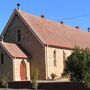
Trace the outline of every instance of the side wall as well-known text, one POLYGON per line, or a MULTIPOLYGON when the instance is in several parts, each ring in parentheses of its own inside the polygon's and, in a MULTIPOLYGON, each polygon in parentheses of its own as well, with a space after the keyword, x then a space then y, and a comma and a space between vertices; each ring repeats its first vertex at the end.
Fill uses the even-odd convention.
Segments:
MULTIPOLYGON (((0 48, 0 55, 1 55, 1 53, 3 53, 3 60, 4 61, 3 64, 1 64, 1 59, 0 59, 0 83, 3 77, 5 76, 6 78, 8 78, 8 81, 13 81, 13 60, 7 54, 8 53, 4 52, 4 50, 2 48, 0 48)), ((1 57, 1 56, 0 57, 1 57)))
POLYGON ((64 57, 67 58, 71 53, 73 51, 64 49, 50 47, 46 47, 45 49, 46 57, 46 61, 45 59, 46 63, 46 69, 47 75, 47 79, 51 79, 51 74, 53 73, 57 75, 58 77, 59 79, 63 73, 64 69, 64 63, 63 59, 64 61, 64 57), (56 52, 56 66, 54 66, 54 59, 53 54, 54 56, 54 49, 56 52), (66 55, 64 56, 63 56, 63 51, 65 54, 66 55))
POLYGON ((13 21, 10 25, 8 29, 7 30, 7 31, 4 35, 4 41, 8 42, 17 43, 21 44, 24 48, 25 50, 26 48, 26 50, 30 55, 31 56, 32 56, 30 63, 30 71, 32 75, 33 69, 34 71, 37 67, 39 69, 40 73, 39 74, 40 78, 38 79, 45 79, 46 78, 45 67, 45 53, 44 48, 32 33, 20 19, 18 16, 16 16, 13 21), (20 29, 21 31, 21 37, 22 35, 21 40, 22 38, 21 42, 17 42, 17 30, 20 29))

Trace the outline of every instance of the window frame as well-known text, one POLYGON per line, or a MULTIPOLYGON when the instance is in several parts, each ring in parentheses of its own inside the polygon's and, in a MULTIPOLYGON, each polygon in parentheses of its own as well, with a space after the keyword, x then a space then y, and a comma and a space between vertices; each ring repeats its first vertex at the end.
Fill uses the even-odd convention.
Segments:
POLYGON ((53 55, 53 63, 54 67, 57 67, 57 63, 56 56, 56 50, 54 50, 53 55))
POLYGON ((2 52, 0 55, 1 63, 0 64, 4 64, 4 54, 2 52))
POLYGON ((63 63, 64 69, 63 73, 66 69, 66 64, 67 60, 66 57, 66 53, 67 52, 63 51, 63 63))
POLYGON ((21 31, 22 30, 18 29, 16 34, 17 36, 17 38, 16 38, 18 42, 21 42, 22 38, 21 39, 22 35, 21 37, 21 31))

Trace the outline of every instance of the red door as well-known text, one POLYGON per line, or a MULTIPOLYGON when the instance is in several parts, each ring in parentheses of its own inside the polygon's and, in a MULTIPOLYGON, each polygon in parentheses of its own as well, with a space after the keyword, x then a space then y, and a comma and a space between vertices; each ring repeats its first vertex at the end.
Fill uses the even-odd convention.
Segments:
POLYGON ((20 67, 20 74, 21 80, 25 80, 26 78, 26 68, 25 63, 21 62, 20 67))

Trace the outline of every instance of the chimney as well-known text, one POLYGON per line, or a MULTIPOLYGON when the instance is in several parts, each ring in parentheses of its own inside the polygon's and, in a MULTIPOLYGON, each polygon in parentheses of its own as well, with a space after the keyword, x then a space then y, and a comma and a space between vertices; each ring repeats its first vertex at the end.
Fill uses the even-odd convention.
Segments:
POLYGON ((81 27, 77 26, 75 28, 79 29, 81 27))
POLYGON ((88 32, 90 32, 90 27, 87 28, 88 32))
POLYGON ((20 10, 20 3, 17 3, 17 9, 20 10))
POLYGON ((45 16, 43 15, 41 15, 41 18, 45 18, 45 16))
POLYGON ((65 22, 62 21, 59 23, 63 24, 65 22))

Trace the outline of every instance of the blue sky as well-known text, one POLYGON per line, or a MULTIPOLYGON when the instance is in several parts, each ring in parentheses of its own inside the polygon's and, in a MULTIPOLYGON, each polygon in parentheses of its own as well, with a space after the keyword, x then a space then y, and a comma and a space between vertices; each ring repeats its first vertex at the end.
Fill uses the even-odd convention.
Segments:
MULTIPOLYGON (((21 10, 24 11, 25 11, 31 14, 39 16, 42 14, 44 14, 46 18, 52 20, 57 21, 61 21, 65 18, 67 18, 75 16, 85 15, 90 14, 90 0, 0 0, 0 33, 1 33, 5 26, 12 13, 15 8, 17 8, 16 4, 19 2, 21 5, 21 10)), ((83 29, 85 30, 83 31, 88 31, 86 30, 89 26, 90 28, 90 15, 83 17, 74 19, 66 20, 64 20, 64 23, 67 25, 74 26, 72 27, 79 26, 83 29)))

